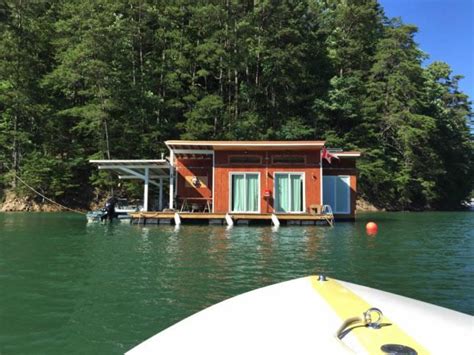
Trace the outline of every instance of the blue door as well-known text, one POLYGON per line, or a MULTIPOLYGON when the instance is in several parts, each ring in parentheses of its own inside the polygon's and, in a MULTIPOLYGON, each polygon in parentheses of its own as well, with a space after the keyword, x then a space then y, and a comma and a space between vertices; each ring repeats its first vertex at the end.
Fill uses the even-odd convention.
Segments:
POLYGON ((323 176, 323 203, 331 206, 333 213, 344 214, 350 214, 350 176, 323 176))

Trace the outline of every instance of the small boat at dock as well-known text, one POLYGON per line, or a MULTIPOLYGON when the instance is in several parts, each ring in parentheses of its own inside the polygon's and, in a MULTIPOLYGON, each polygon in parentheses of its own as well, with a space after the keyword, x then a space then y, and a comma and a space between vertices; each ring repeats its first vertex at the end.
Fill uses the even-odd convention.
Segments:
MULTIPOLYGON (((117 202, 115 206, 115 217, 119 222, 130 223, 131 219, 131 214, 137 212, 142 211, 143 207, 139 205, 133 205, 129 204, 127 199, 117 199, 117 202)), ((98 209, 100 210, 91 211, 86 214, 87 219, 88 223, 94 223, 101 222, 103 217, 107 213, 105 209, 98 209)))
POLYGON ((197 313, 164 330, 130 350, 127 355, 156 354, 184 354, 188 353, 209 354, 333 354, 352 353, 375 354, 455 354, 466 353, 472 346, 472 333, 474 329, 474 317, 456 311, 375 289, 333 279, 321 275, 301 278, 261 288, 226 300, 197 313))

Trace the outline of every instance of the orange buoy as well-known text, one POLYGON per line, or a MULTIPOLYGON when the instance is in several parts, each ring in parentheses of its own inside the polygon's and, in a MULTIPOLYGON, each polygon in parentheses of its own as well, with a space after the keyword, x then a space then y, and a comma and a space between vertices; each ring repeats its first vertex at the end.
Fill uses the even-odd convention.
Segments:
POLYGON ((377 234, 378 230, 378 227, 376 223, 374 222, 368 222, 366 225, 366 231, 368 235, 373 235, 377 234))

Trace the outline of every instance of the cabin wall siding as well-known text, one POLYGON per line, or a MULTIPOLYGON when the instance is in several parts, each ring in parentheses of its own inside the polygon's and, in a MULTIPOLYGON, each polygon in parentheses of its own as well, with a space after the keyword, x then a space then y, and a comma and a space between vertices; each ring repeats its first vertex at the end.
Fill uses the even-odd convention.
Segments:
POLYGON ((179 198, 188 197, 204 197, 208 198, 212 197, 212 183, 213 185, 212 176, 213 178, 212 169, 212 156, 200 159, 182 158, 177 157, 176 160, 177 182, 177 195, 179 198), (207 182, 206 186, 195 187, 188 184, 186 184, 186 178, 192 178, 194 176, 207 178, 207 182))
POLYGON ((214 193, 214 212, 219 213, 223 213, 230 212, 230 173, 243 172, 256 172, 260 173, 260 213, 270 213, 274 212, 274 177, 276 172, 293 172, 304 173, 305 179, 305 212, 309 212, 309 206, 315 204, 320 204, 321 200, 321 176, 319 162, 320 164, 320 154, 319 150, 303 151, 251 151, 247 152, 234 150, 232 151, 215 151, 215 177, 216 183, 214 193), (263 164, 233 164, 229 163, 229 157, 233 155, 237 155, 241 156, 246 154, 253 156, 260 156, 263 164), (293 164, 272 164, 272 156, 305 156, 305 163, 293 164), (263 197, 265 189, 272 191, 272 196, 268 200, 263 197))

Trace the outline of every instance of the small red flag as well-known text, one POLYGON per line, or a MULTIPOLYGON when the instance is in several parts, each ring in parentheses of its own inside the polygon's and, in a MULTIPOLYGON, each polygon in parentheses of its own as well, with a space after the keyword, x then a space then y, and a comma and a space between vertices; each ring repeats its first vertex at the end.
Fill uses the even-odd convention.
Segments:
POLYGON ((330 165, 331 163, 332 158, 338 159, 339 161, 339 157, 330 153, 326 148, 327 147, 323 147, 321 155, 321 158, 326 160, 330 165))

